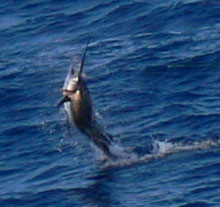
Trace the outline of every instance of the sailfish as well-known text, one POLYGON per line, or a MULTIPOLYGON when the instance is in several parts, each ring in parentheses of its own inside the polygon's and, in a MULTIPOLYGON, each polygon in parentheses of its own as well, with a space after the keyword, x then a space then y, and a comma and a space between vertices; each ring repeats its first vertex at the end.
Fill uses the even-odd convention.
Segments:
POLYGON ((85 61, 86 55, 88 49, 89 41, 88 39, 85 50, 83 54, 79 70, 75 71, 73 65, 71 65, 69 71, 65 80, 64 85, 62 91, 63 95, 62 99, 58 102, 57 107, 64 105, 64 109, 67 115, 67 119, 69 124, 74 124, 79 130, 81 132, 90 138, 95 145, 109 158, 113 158, 115 156, 111 152, 109 147, 113 140, 113 136, 105 132, 104 132, 103 128, 97 123, 93 108, 92 102, 91 98, 90 93, 85 80, 84 81, 83 69, 85 61))

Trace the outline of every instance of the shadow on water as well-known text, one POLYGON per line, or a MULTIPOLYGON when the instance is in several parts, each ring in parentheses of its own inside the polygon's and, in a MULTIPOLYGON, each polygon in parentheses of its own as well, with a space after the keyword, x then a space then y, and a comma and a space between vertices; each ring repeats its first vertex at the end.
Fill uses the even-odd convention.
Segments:
POLYGON ((94 183, 83 189, 78 189, 78 191, 81 195, 82 202, 88 204, 88 206, 96 206, 100 207, 104 206, 109 207, 114 206, 118 206, 120 203, 117 199, 113 194, 114 190, 113 186, 111 186, 112 180, 114 180, 114 171, 113 169, 110 169, 106 170, 102 170, 98 171, 96 175, 88 178, 88 179, 92 181, 94 183))
MULTIPOLYGON (((208 150, 220 147, 220 140, 215 138, 201 141, 185 142, 175 143, 171 143, 171 141, 159 141, 157 140, 153 142, 153 148, 151 153, 141 156, 122 158, 114 162, 107 161, 104 165, 100 161, 100 165, 97 169, 94 176, 87 177, 87 180, 92 182, 88 186, 81 188, 74 189, 74 194, 76 193, 79 197, 77 198, 87 206, 104 206, 108 207, 115 206, 123 206, 123 199, 129 199, 126 194, 132 194, 134 199, 134 193, 132 189, 133 181, 129 179, 131 178, 127 167, 132 167, 132 172, 136 174, 134 170, 133 166, 140 163, 145 163, 162 158, 166 156, 171 154, 185 151, 204 150, 208 150), (124 167, 126 167, 126 174, 124 171, 124 167), (123 193, 128 192, 125 194, 123 193)), ((135 175, 133 179, 137 179, 136 182, 140 182, 135 175)), ((142 180, 141 183, 146 182, 142 180)), ((144 175, 146 172, 144 169, 144 175)), ((132 198, 131 200, 128 202, 132 202, 132 198)))
POLYGON ((115 180, 116 174, 115 176, 116 169, 109 169, 105 170, 98 168, 96 172, 93 173, 96 175, 85 178, 91 184, 85 185, 83 187, 69 188, 59 188, 59 187, 52 189, 46 189, 37 193, 25 192, 16 194, 15 196, 6 195, 6 196, 0 199, 1 206, 30 206, 30 203, 35 204, 32 206, 83 206, 85 207, 90 206, 103 207, 122 206, 116 197, 119 195, 114 194, 115 184, 115 180), (58 205, 61 203, 62 205, 58 205))

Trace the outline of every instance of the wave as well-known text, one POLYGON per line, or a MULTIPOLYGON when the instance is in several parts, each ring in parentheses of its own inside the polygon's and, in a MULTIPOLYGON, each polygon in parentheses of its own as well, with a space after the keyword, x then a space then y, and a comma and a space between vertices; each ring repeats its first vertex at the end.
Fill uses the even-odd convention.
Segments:
POLYGON ((135 151, 134 153, 134 148, 124 148, 120 146, 117 144, 111 146, 112 153, 117 156, 117 160, 107 160, 107 162, 104 158, 104 163, 103 167, 105 168, 118 167, 130 166, 139 163, 144 163, 159 159, 171 154, 187 151, 204 150, 208 150, 220 147, 220 139, 218 139, 211 138, 201 141, 194 141, 184 142, 174 143, 168 140, 163 141, 155 140, 152 143, 152 149, 150 153, 142 156, 139 156, 135 151))

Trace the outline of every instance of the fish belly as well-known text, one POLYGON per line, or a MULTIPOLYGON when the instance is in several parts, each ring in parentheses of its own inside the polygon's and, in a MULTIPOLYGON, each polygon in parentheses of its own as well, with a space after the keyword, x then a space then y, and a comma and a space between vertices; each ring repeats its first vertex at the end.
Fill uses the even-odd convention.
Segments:
POLYGON ((67 115, 67 117, 70 123, 73 124, 74 124, 74 120, 73 115, 71 102, 67 102, 65 103, 64 104, 64 108, 67 115))

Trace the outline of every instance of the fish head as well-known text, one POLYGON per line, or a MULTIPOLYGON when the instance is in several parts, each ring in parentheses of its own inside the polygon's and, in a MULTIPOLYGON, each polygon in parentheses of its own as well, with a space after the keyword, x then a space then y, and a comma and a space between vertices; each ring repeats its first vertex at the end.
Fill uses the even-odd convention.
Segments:
POLYGON ((73 66, 71 66, 65 80, 64 85, 62 89, 63 96, 60 100, 57 105, 57 107, 60 107, 63 103, 68 102, 79 100, 79 98, 81 98, 80 90, 81 84, 81 76, 80 71, 76 71, 75 73, 73 66))
POLYGON ((81 78, 81 74, 80 71, 76 71, 75 73, 75 71, 72 65, 71 64, 69 71, 69 73, 68 73, 64 83, 63 90, 63 95, 66 95, 66 92, 74 93, 79 87, 81 78))
POLYGON ((77 71, 75 71, 73 65, 71 65, 68 73, 65 80, 63 88, 63 98, 58 102, 57 107, 61 106, 64 103, 73 100, 77 100, 82 97, 81 96, 80 88, 82 84, 82 77, 83 73, 82 73, 85 60, 86 54, 88 47, 90 39, 91 38, 89 38, 81 61, 80 69, 77 71))

